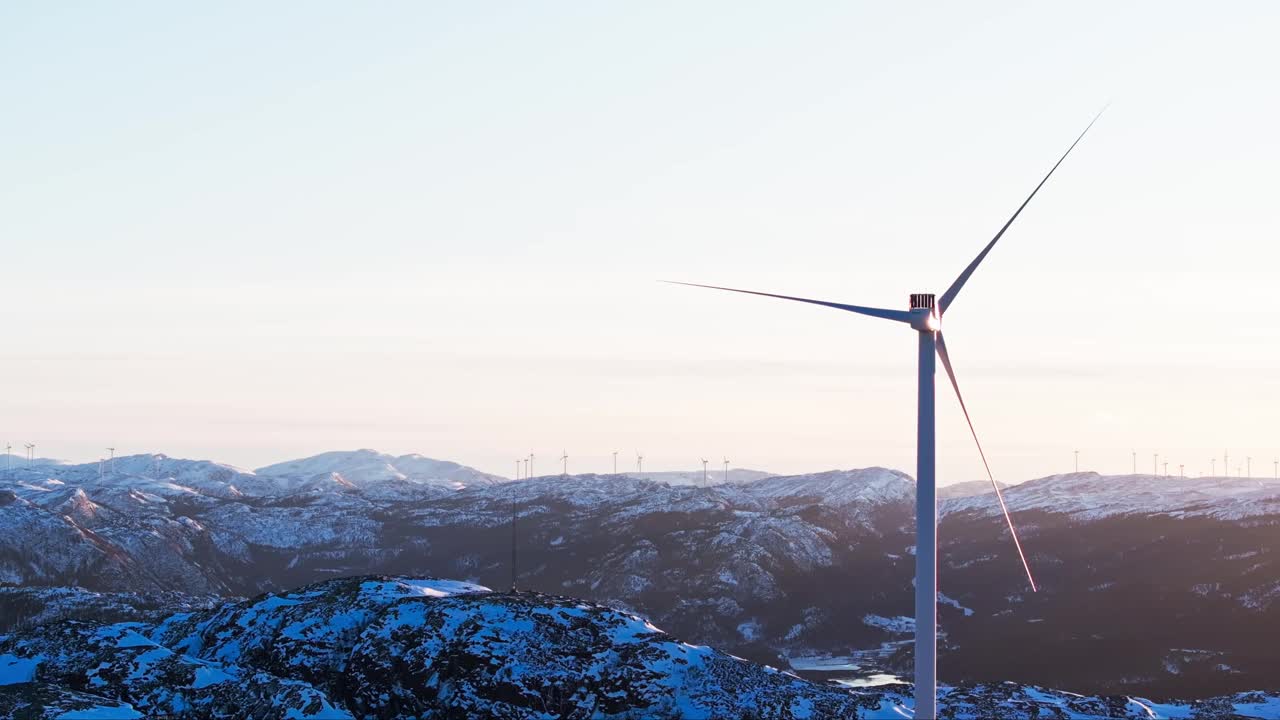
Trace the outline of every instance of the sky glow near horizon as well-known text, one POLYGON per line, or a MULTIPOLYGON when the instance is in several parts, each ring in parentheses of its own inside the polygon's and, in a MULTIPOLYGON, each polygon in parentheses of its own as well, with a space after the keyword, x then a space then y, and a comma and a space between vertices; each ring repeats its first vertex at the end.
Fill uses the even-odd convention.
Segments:
MULTIPOLYGON (((0 10, 0 202, 1 442, 37 442, 37 454, 89 462, 105 448, 214 459, 250 467, 329 450, 363 447, 449 459, 510 476, 515 457, 534 451, 549 471, 565 449, 573 472, 605 471, 643 451, 646 470, 697 469, 700 457, 781 473, 881 465, 914 472, 916 337, 900 325, 821 308, 656 283, 669 278, 899 309, 912 291, 941 293, 997 230, 1103 104, 1112 106, 968 282, 944 324, 959 379, 998 480, 1014 482, 1072 469, 1072 450, 1081 449, 1081 468, 1113 473, 1151 470, 1153 453, 1194 475, 1252 455, 1254 475, 1270 476, 1280 448, 1280 321, 1274 296, 1280 252, 1276 189, 1280 8, 1260 1, 1201 11, 1193 4, 855 6, 847 3, 498 5, 297 3, 188 6, 141 2, 119 5, 11 3, 0 10)), ((944 375, 938 375, 938 464, 941 484, 986 477, 944 375)))

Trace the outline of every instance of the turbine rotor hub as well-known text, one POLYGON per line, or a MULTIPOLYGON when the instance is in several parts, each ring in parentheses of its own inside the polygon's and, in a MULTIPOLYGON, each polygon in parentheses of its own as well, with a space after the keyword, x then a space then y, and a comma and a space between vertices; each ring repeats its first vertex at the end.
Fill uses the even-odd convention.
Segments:
POLYGON ((929 293, 910 294, 910 312, 912 316, 911 326, 921 332, 936 332, 940 327, 940 319, 936 310, 935 294, 929 293))

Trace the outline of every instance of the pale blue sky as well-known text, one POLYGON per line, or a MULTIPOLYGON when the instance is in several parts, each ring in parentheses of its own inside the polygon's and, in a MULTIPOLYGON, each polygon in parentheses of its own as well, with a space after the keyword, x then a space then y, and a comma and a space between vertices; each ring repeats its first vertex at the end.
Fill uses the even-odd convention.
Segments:
MULTIPOLYGON (((328 449, 366 447, 450 458, 508 475, 518 454, 572 455, 571 470, 608 470, 611 450, 646 452, 646 469, 694 468, 700 455, 779 472, 879 464, 914 470, 914 335, 897 326, 833 311, 661 285, 656 278, 686 279, 898 308, 912 291, 943 291, 1102 104, 1112 107, 976 274, 947 318, 948 343, 998 476, 1011 482, 1067 469, 1078 446, 1084 467, 1127 472, 1133 447, 1149 469, 1154 451, 1198 473, 1225 447, 1267 475, 1280 448, 1280 319, 1273 299, 1280 233, 1276 212, 1280 9, 1271 3, 854 4, 850 3, 61 3, 0 6, 0 322, 0 440, 35 441, 41 454, 88 461, 105 445, 256 465, 328 449)), ((982 472, 953 399, 940 397, 940 481, 974 480, 982 472)))

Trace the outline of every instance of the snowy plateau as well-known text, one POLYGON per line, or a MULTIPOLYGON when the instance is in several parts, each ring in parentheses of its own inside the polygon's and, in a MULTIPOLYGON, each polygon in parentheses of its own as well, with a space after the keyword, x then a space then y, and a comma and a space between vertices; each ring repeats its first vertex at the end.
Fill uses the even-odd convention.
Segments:
MULTIPOLYGON (((670 474, 545 476, 515 482, 452 462, 364 451, 336 452, 248 471, 213 462, 144 455, 116 458, 113 468, 18 460, 0 479, 0 717, 238 717, 365 717, 641 718, 904 717, 911 689, 893 680, 910 672, 914 481, 900 472, 876 467, 783 477, 735 470, 725 484, 714 471, 670 474), (519 593, 487 591, 511 587, 512 510, 516 516, 519 593)), ((1042 591, 1030 593, 992 494, 972 483, 944 489, 940 512, 940 671, 944 717, 1280 717, 1277 697, 1280 572, 1273 553, 1280 526, 1280 484, 1270 480, 1078 473, 1036 479, 1005 490, 1042 591)))

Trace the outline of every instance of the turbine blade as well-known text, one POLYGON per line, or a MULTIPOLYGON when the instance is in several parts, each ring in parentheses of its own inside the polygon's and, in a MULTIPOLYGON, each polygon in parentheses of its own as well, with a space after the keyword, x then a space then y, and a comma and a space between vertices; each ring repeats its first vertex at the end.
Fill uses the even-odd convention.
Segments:
POLYGON ((976 430, 968 412, 956 378, 942 334, 938 332, 936 345, 937 351, 953 387, 989 478, 993 486, 1005 519, 1033 592, 1039 592, 1006 504, 1001 490, 994 478, 977 435, 976 430))
POLYGON ((859 306, 755 291, 675 281, 661 281, 667 283, 687 286, 720 290, 795 301, 824 306, 870 316, 893 320, 910 324, 912 316, 906 311, 859 306))
POLYGON ((1088 125, 1055 164, 994 237, 971 263, 965 269, 941 297, 938 303, 939 316, 944 314, 951 304, 967 280, 990 251, 1036 194, 1100 117, 1105 110, 1105 107, 1088 125))

